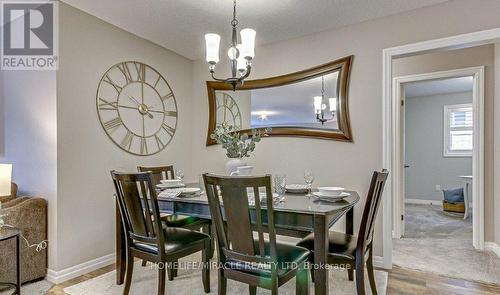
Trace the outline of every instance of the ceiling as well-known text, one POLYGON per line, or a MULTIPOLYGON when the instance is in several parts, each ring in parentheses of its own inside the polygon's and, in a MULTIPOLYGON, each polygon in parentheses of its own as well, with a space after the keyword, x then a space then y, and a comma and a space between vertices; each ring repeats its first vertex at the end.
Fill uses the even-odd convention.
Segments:
MULTIPOLYGON (((90 0, 62 0, 65 2, 119 27, 171 50, 192 60, 204 58, 204 34, 208 32, 214 32, 222 35, 221 48, 226 48, 230 41, 230 22, 232 15, 232 1, 227 0, 90 0)), ((238 11, 239 29, 250 27, 257 31, 256 46, 284 40, 398 13, 448 1, 445 0, 286 0, 238 0, 238 11)))
POLYGON ((473 77, 459 77, 461 78, 456 78, 437 80, 424 81, 420 82, 415 82, 409 83, 404 86, 405 93, 405 97, 416 97, 436 95, 442 94, 462 92, 468 92, 473 90, 473 77))

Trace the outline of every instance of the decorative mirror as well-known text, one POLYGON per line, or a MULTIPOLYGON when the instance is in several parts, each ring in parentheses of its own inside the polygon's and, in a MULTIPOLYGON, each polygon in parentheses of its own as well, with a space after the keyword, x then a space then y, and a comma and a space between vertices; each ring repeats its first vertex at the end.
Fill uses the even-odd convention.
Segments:
POLYGON ((353 55, 306 70, 276 77, 247 81, 233 92, 231 85, 221 82, 207 81, 209 105, 209 120, 207 145, 217 144, 210 137, 217 125, 224 123, 232 125, 238 130, 249 132, 251 129, 271 127, 270 136, 290 136, 311 137, 344 141, 352 141, 348 111, 348 91, 350 71, 353 55))

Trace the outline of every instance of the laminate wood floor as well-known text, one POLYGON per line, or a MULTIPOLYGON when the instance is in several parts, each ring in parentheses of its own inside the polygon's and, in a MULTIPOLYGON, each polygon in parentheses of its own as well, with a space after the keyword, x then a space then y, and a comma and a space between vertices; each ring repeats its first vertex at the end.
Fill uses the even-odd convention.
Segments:
MULTIPOLYGON (((496 285, 451 278, 430 273, 406 269, 396 267, 389 271, 387 295, 413 295, 434 294, 439 295, 443 294, 472 295, 487 295, 500 294, 500 286, 496 285)), ((114 264, 100 269, 54 286, 49 290, 48 295, 67 295, 63 290, 67 287, 90 279, 111 271, 115 269, 114 264)))

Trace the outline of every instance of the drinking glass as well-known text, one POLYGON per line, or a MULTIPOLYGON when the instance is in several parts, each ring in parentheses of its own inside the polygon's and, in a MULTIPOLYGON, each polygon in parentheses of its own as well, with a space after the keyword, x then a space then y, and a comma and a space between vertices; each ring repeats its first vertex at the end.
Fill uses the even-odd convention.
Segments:
POLYGON ((307 196, 309 197, 313 195, 311 194, 312 190, 312 184, 314 181, 314 175, 312 171, 308 170, 307 169, 304 173, 304 177, 305 183, 306 183, 308 188, 308 192, 307 196))
POLYGON ((284 174, 276 174, 274 177, 274 183, 275 191, 280 197, 283 195, 284 195, 286 188, 286 175, 284 174))
POLYGON ((180 169, 177 169, 175 172, 176 178, 179 180, 183 181, 184 177, 184 171, 180 169))

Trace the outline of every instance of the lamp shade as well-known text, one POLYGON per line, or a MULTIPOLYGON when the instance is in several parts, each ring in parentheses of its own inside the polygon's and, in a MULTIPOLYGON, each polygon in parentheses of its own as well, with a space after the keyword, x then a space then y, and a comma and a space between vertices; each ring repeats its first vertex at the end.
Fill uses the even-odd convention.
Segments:
POLYGON ((316 114, 320 114, 322 109, 322 98, 323 100, 322 96, 315 96, 314 99, 314 106, 315 112, 316 114))
POLYGON ((206 61, 210 63, 214 63, 214 64, 219 62, 219 53, 220 39, 221 39, 219 35, 211 33, 207 34, 205 34, 206 48, 206 61))
POLYGON ((12 171, 12 164, 0 164, 0 196, 7 196, 11 195, 11 191, 12 171))
POLYGON ((242 49, 240 53, 244 58, 249 59, 253 59, 255 55, 255 41, 256 31, 247 27, 240 32, 242 44, 242 49))
MULTIPOLYGON (((243 55, 243 54, 240 54, 237 59, 237 67, 238 71, 243 72, 247 71, 246 70, 246 60, 243 55)), ((239 44, 236 46, 240 53, 242 52, 242 46, 243 45, 239 44)))
POLYGON ((337 109, 337 99, 335 98, 329 98, 329 108, 330 112, 335 112, 337 109))

